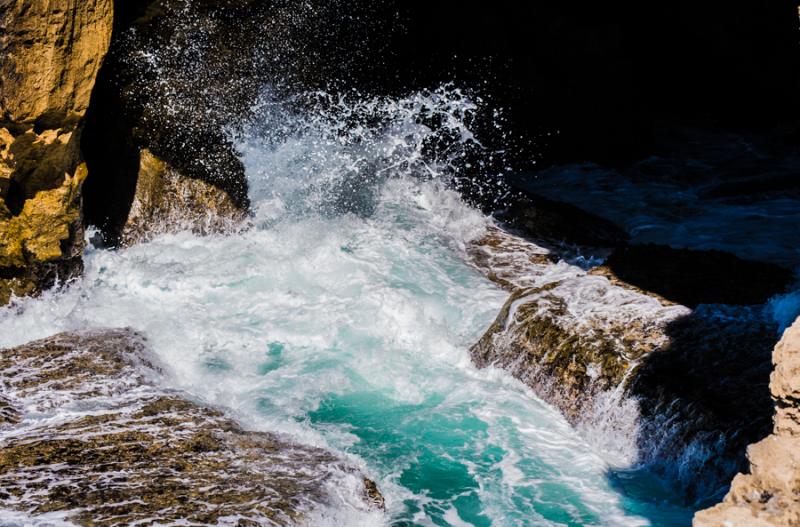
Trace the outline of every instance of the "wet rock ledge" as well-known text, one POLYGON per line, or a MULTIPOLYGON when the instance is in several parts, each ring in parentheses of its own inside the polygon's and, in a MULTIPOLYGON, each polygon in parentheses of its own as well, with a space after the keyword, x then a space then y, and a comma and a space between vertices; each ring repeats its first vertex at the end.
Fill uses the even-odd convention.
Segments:
MULTIPOLYGON (((527 239, 496 225, 467 250, 474 265, 512 294, 492 325, 470 351, 477 367, 501 367, 530 387, 540 397, 560 410, 590 441, 604 449, 620 453, 633 464, 647 467, 684 492, 688 502, 702 504, 720 499, 735 472, 746 469, 745 447, 770 432, 772 409, 768 386, 771 369, 770 356, 778 328, 761 305, 751 303, 753 297, 747 289, 731 299, 736 290, 720 279, 718 288, 697 286, 700 278, 681 273, 694 302, 677 302, 685 297, 664 290, 672 299, 650 291, 641 281, 628 281, 617 261, 632 251, 622 250, 603 261, 589 257, 578 247, 560 248, 527 239)), ((759 272, 770 279, 780 274, 781 268, 774 269, 729 257, 725 271, 755 284, 759 272)), ((675 275, 682 260, 695 269, 694 260, 704 261, 709 253, 641 247, 635 253, 666 253, 666 268, 675 275)), ((772 295, 781 291, 784 281, 773 288, 772 295)))
POLYGON ((354 502, 345 505, 365 513, 382 508, 382 499, 375 485, 344 460, 325 450, 295 444, 272 434, 246 431, 219 410, 191 401, 179 393, 158 389, 154 383, 161 375, 161 368, 147 350, 146 340, 130 329, 78 333, 65 333, 0 352, 0 509, 19 511, 31 516, 64 519, 81 525, 104 526, 140 524, 169 524, 292 525, 320 507, 342 506, 342 492, 330 492, 338 487, 356 489, 354 502))

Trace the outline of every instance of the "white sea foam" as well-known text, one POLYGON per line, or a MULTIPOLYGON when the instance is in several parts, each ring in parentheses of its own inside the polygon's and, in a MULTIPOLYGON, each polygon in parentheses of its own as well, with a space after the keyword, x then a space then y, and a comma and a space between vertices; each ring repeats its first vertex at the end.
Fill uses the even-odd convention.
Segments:
POLYGON ((386 516, 354 509, 356 486, 334 489, 342 495, 338 509, 317 509, 307 520, 314 525, 365 525, 404 520, 417 524, 486 525, 643 525, 660 515, 659 508, 621 496, 608 481, 609 464, 553 410, 504 373, 494 369, 475 370, 466 351, 500 309, 506 295, 465 262, 468 242, 486 233, 487 220, 444 187, 459 146, 472 141, 464 122, 472 104, 460 93, 444 90, 395 101, 377 100, 355 106, 354 113, 340 117, 348 103, 336 102, 333 114, 268 114, 241 141, 256 213, 252 228, 236 235, 199 237, 188 233, 170 234, 124 250, 86 249, 86 275, 61 291, 51 291, 0 309, 0 346, 10 346, 65 330, 129 326, 145 333, 168 373, 166 383, 229 410, 248 428, 289 434, 301 442, 339 450, 375 478, 386 499, 386 516), (425 145, 443 130, 452 132, 450 146, 436 156, 427 156, 425 145), (420 122, 419 113, 441 112, 443 124, 438 130, 420 122), (364 115, 381 124, 372 127, 360 122, 364 115))

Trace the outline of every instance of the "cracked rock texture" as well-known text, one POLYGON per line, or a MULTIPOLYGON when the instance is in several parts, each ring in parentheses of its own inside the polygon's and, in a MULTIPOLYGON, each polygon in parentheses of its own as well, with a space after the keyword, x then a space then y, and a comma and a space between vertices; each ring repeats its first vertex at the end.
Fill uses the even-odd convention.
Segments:
POLYGON ((362 495, 348 506, 365 511, 382 507, 382 498, 376 486, 349 463, 331 452, 303 445, 269 433, 246 431, 220 410, 193 401, 178 392, 161 389, 157 381, 164 372, 142 336, 129 329, 63 333, 0 352, 0 509, 21 511, 33 518, 63 519, 81 525, 101 526, 186 524, 293 525, 318 508, 338 504, 334 488, 351 487, 362 495))
POLYGON ((616 442, 608 445, 674 483, 690 500, 702 501, 722 491, 735 473, 746 468, 745 448, 769 432, 772 405, 769 395, 770 354, 774 343, 775 325, 758 305, 703 304, 691 309, 619 278, 605 266, 588 267, 582 255, 560 254, 495 226, 467 250, 474 265, 512 294, 495 320, 471 351, 472 361, 479 367, 500 367, 529 386, 539 397, 556 407, 587 437, 614 437, 616 442))
POLYGON ((0 108, 0 304, 7 303, 11 295, 31 294, 80 272, 83 237, 80 190, 87 173, 80 151, 81 128, 95 80, 110 43, 113 20, 113 0, 1 0, 0 5, 0 108))
POLYGON ((775 403, 774 432, 761 441, 750 446, 747 451, 750 467, 749 474, 738 474, 733 480, 731 488, 722 503, 696 514, 693 523, 694 527, 792 527, 800 525, 800 318, 785 333, 773 351, 773 362, 775 367, 770 380, 770 390, 775 403))

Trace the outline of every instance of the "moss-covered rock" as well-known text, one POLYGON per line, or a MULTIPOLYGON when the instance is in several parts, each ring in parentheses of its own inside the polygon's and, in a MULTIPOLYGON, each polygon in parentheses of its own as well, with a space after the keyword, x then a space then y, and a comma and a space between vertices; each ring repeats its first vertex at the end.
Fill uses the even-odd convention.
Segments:
POLYGON ((128 329, 77 334, 63 334, 0 352, 0 383, 6 393, 0 400, 0 507, 21 510, 31 515, 58 513, 76 524, 98 526, 180 523, 208 525, 236 519, 237 525, 293 525, 317 507, 336 503, 328 489, 346 484, 362 488, 362 502, 354 504, 365 511, 383 506, 378 488, 344 460, 327 451, 297 444, 272 434, 246 431, 220 411, 159 388, 152 383, 161 375, 157 360, 147 352, 146 340, 128 329), (38 414, 36 419, 28 419, 16 407, 38 414))
POLYGON ((621 384, 640 357, 666 345, 665 325, 686 312, 681 306, 670 308, 661 306, 656 299, 623 290, 615 291, 604 277, 576 276, 537 287, 517 290, 508 300, 495 321, 471 351, 474 362, 480 367, 494 365, 502 367, 535 389, 539 395, 559 408, 575 423, 591 411, 595 395, 599 392, 612 390, 621 384), (610 306, 602 306, 603 301, 617 302, 610 306), (613 299, 608 294, 609 290, 618 296, 613 299))

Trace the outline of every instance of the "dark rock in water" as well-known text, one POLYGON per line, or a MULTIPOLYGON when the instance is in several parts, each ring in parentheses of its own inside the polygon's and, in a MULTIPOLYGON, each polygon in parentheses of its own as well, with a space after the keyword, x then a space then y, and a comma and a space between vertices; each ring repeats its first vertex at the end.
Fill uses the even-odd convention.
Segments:
POLYGON ((469 250, 479 268, 498 277, 514 291, 493 324, 470 352, 477 367, 500 366, 532 388, 537 395, 563 412, 570 422, 595 440, 610 436, 615 439, 609 448, 622 448, 633 460, 665 476, 686 492, 688 499, 701 501, 715 496, 735 472, 745 466, 744 448, 767 432, 772 411, 768 389, 770 358, 776 327, 759 306, 702 306, 694 311, 597 269, 589 271, 542 257, 542 249, 497 229, 484 247, 469 250))
POLYGON ((761 304, 773 296, 785 292, 795 279, 794 274, 788 269, 769 263, 744 260, 723 251, 702 251, 674 248, 661 245, 647 244, 628 246, 616 249, 605 261, 605 267, 622 281, 635 285, 644 290, 651 291, 677 303, 692 307, 702 304, 727 304, 742 305, 761 304))
POLYGON ((362 502, 355 505, 365 510, 383 505, 376 486, 345 461, 321 449, 299 445, 271 434, 246 431, 219 410, 188 400, 177 393, 160 390, 152 384, 160 369, 155 358, 148 353, 144 339, 128 329, 77 334, 63 334, 2 351, 0 355, 0 378, 8 397, 0 398, 0 415, 11 417, 0 423, 0 450, 0 506, 36 515, 55 512, 80 525, 120 525, 181 522, 212 524, 235 517, 240 525, 293 524, 318 507, 336 503, 328 488, 349 484, 354 488, 362 487, 362 502), (19 401, 35 418, 7 409, 6 400, 19 401))
POLYGON ((499 219, 533 239, 557 244, 566 243, 592 247, 617 247, 626 243, 628 239, 627 233, 612 222, 573 205, 545 198, 527 191, 524 195, 508 199, 506 207, 496 214, 499 219))

